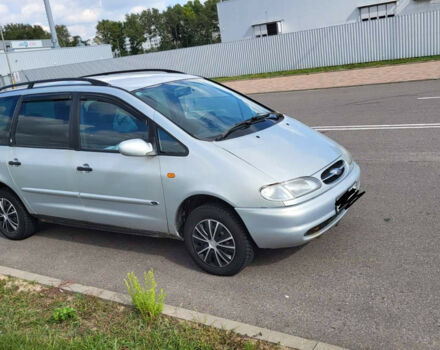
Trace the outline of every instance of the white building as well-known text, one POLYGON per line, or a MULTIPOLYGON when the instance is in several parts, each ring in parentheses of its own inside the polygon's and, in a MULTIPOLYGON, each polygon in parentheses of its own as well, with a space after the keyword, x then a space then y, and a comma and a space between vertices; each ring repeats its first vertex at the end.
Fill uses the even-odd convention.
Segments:
POLYGON ((156 49, 160 46, 161 40, 160 36, 154 35, 152 36, 148 36, 147 35, 146 40, 142 45, 143 49, 146 51, 153 50, 151 49, 156 49))
POLYGON ((440 0, 222 0, 217 4, 222 42, 262 37, 279 34, 300 31, 360 21, 379 20, 383 18, 433 10, 440 10, 440 0))

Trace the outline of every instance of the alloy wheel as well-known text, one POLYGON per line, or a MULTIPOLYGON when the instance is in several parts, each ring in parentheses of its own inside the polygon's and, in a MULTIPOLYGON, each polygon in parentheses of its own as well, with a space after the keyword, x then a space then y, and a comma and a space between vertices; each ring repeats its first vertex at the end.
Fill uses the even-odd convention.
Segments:
POLYGON ((195 227, 192 234, 192 243, 195 251, 201 260, 210 266, 219 267, 224 267, 230 264, 235 257, 236 247, 235 241, 231 233, 225 225, 218 221, 213 219, 206 219, 199 222, 195 227))
POLYGON ((13 204, 9 200, 5 198, 0 198, 0 226, 2 230, 8 233, 14 233, 18 228, 19 223, 17 211, 13 204))

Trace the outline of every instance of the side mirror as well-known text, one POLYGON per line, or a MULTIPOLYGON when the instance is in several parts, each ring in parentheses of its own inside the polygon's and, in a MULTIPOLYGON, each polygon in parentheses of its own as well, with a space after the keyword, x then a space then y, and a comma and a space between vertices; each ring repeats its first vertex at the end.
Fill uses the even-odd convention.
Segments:
POLYGON ((148 156, 146 155, 152 156, 156 154, 151 143, 148 143, 141 139, 132 139, 121 142, 119 145, 119 152, 124 155, 127 156, 148 156))

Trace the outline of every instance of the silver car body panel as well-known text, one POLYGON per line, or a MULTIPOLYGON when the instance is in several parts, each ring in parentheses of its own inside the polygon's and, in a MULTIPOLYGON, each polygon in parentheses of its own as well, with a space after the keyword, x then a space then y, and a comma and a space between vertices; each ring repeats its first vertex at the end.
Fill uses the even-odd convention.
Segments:
POLYGON ((168 228, 163 194, 160 175, 159 157, 128 157, 118 153, 92 152, 86 152, 78 151, 76 155, 76 165, 88 164, 94 171, 88 172, 77 172, 77 184, 80 198, 85 208, 87 217, 86 221, 95 223, 156 232, 167 232, 168 228))
POLYGON ((197 78, 196 76, 184 74, 174 73, 156 72, 146 73, 141 72, 137 73, 124 73, 108 75, 96 76, 92 77, 95 79, 100 80, 115 86, 131 91, 137 90, 146 86, 152 86, 172 81, 179 80, 197 78))
POLYGON ((326 192, 310 200, 303 203, 282 208, 236 208, 236 209, 252 236, 257 245, 261 248, 276 248, 298 246, 306 243, 324 233, 338 222, 347 211, 336 212, 335 200, 343 195, 348 189, 354 186, 359 186, 360 178, 360 170, 357 164, 354 163, 348 175, 343 180, 326 192), (309 230, 335 216, 338 214, 331 223, 312 235, 306 236, 306 234, 309 230))
POLYGON ((304 176, 309 176, 326 166, 341 155, 340 150, 337 145, 322 137, 315 131, 291 118, 285 121, 256 133, 224 141, 218 142, 218 146, 227 150, 243 160, 253 165, 272 178, 274 182, 281 182, 304 176))
POLYGON ((71 150, 51 149, 20 147, 1 147, 5 149, 7 156, 5 163, 7 164, 9 160, 16 159, 23 163, 19 166, 8 165, 10 175, 13 182, 11 187, 15 190, 28 205, 30 212, 35 214, 56 216, 70 219, 85 220, 85 212, 79 196, 79 192, 76 183, 77 173, 73 167, 75 156, 75 151, 71 150))
POLYGON ((73 84, 42 86, 9 92, 1 96, 59 92, 89 92, 106 94, 122 100, 152 120, 186 146, 189 151, 188 156, 164 156, 129 157, 118 153, 93 152, 0 146, 0 180, 13 189, 23 201, 31 213, 86 221, 95 223, 155 232, 180 238, 177 215, 180 207, 185 200, 193 196, 204 195, 215 197, 227 203, 236 210, 257 245, 266 248, 276 248, 303 244, 318 236, 337 222, 346 212, 341 212, 332 223, 312 236, 303 237, 309 229, 335 215, 335 202, 338 197, 359 181, 360 169, 354 162, 350 168, 339 145, 329 139, 292 118, 286 117, 282 122, 256 133, 216 142, 198 140, 193 137, 128 91, 181 79, 191 79, 197 77, 174 73, 127 73, 93 77, 114 85, 110 87, 73 84), (260 189, 264 186, 304 176, 313 176, 319 179, 322 171, 338 159, 345 160, 348 169, 339 180, 303 197, 285 203, 266 200, 260 195, 260 189), (94 171, 88 173, 76 171, 76 167, 88 163, 94 171), (7 165, 8 160, 19 158, 23 166, 17 167, 7 165), (175 174, 173 178, 168 177, 169 172, 175 174))

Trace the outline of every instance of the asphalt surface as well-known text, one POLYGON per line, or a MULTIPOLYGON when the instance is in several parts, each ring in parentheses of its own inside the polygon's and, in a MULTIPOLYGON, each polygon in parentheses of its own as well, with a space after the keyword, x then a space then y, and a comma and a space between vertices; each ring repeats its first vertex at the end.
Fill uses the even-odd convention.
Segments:
MULTIPOLYGON (((233 278, 222 278, 204 274, 192 263, 181 242, 49 225, 43 225, 40 232, 25 241, 15 242, 0 238, 0 264, 33 272, 117 291, 125 291, 123 279, 127 272, 134 271, 139 275, 150 268, 154 268, 159 284, 167 293, 167 303, 353 349, 440 349, 440 129, 428 129, 336 131, 325 132, 350 150, 362 169, 362 184, 367 193, 350 211, 339 225, 320 238, 301 248, 260 251, 252 265, 233 278)), ((440 99, 419 100, 418 98, 440 96, 440 81, 419 82, 256 95, 255 98, 312 126, 334 125, 440 123, 440 99)))

